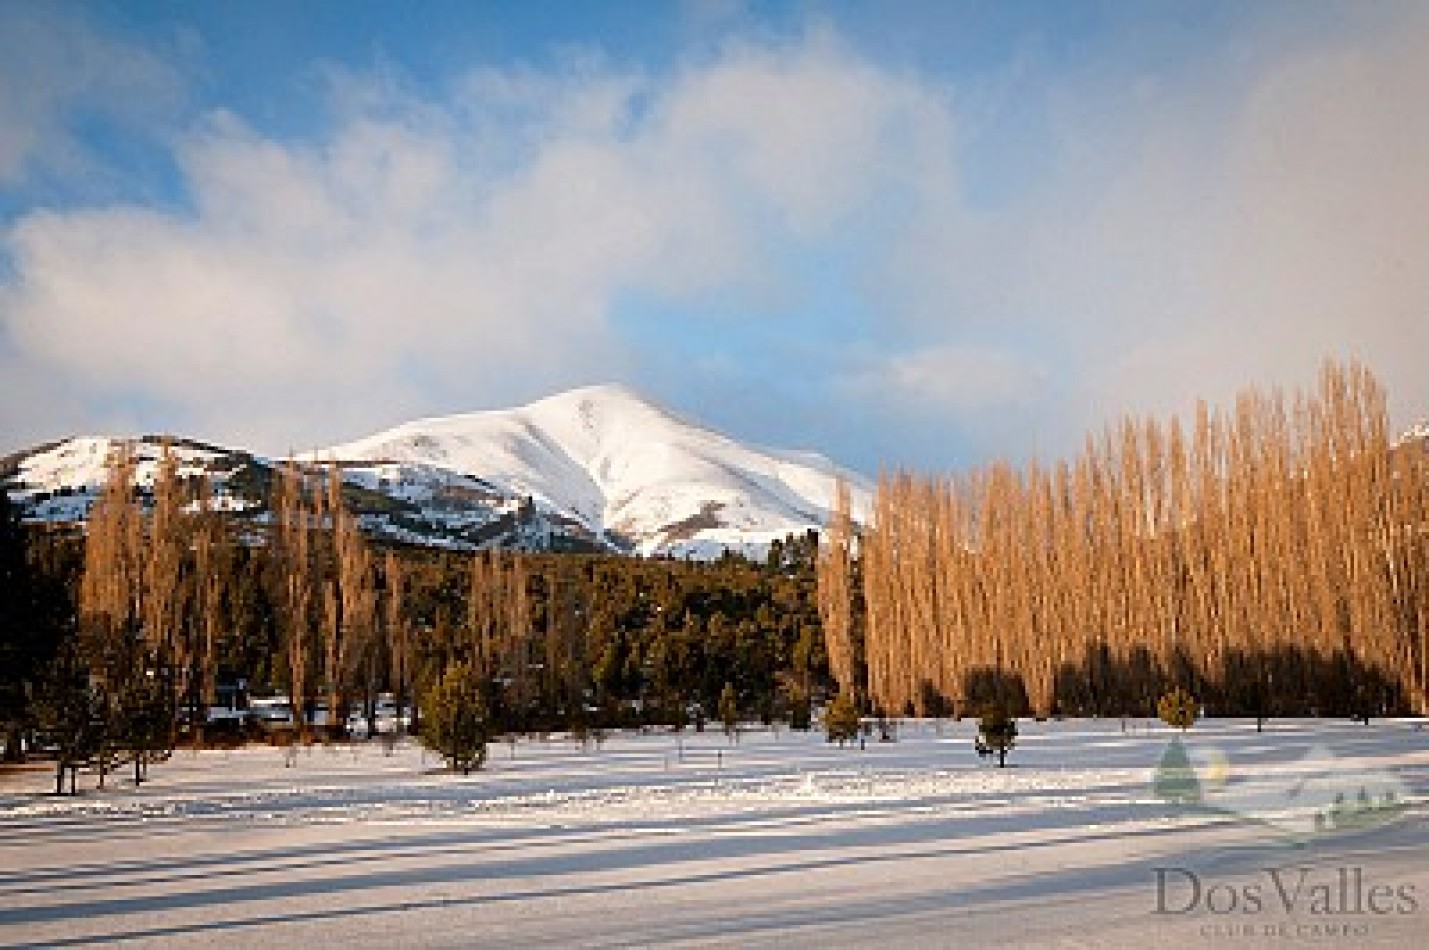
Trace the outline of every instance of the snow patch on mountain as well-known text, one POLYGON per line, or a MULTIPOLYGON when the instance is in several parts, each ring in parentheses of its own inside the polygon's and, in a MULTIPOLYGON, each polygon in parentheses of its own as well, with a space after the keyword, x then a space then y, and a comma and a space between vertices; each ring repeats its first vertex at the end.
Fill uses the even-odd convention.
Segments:
POLYGON ((1418 422, 1399 436, 1394 442, 1395 446, 1418 442, 1423 443, 1429 443, 1429 417, 1418 422))

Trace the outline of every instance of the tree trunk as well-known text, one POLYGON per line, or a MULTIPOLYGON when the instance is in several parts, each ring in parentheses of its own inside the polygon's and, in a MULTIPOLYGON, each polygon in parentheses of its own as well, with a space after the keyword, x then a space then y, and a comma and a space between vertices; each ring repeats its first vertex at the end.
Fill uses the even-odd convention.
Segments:
POLYGON ((23 762, 22 731, 18 725, 12 725, 6 729, 4 751, 2 760, 6 762, 23 762))

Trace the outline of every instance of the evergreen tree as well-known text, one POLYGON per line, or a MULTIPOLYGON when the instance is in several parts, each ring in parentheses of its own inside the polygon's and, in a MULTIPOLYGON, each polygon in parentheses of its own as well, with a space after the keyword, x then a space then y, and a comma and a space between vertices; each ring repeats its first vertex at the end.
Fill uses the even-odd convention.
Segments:
POLYGON ((137 787, 146 779, 149 765, 168 759, 172 750, 176 692, 164 681, 161 671, 151 670, 146 674, 134 677, 123 684, 123 693, 118 697, 116 730, 118 742, 132 758, 134 769, 134 783, 137 787))
POLYGON ((22 736, 31 718, 30 703, 43 653, 31 574, 27 560, 27 543, 18 512, 12 505, 4 488, 0 486, 0 728, 3 747, 0 760, 13 761, 20 759, 22 745, 22 736))
POLYGON ((860 718, 852 695, 847 691, 841 691, 830 704, 824 715, 824 726, 827 742, 837 742, 841 747, 847 742, 857 738, 860 730, 860 718))
POLYGON ((452 770, 468 774, 484 762, 488 737, 487 706, 482 692, 483 678, 474 666, 465 662, 458 662, 449 666, 425 697, 420 737, 425 746, 443 756, 452 770))
POLYGON ((1007 753, 1015 747, 1018 730, 1016 721, 1002 705, 994 705, 984 712, 979 722, 979 737, 976 744, 979 754, 997 754, 999 767, 1004 767, 1007 753))
POLYGON ((103 696, 91 681, 88 671, 73 646, 66 643, 51 663, 36 695, 34 709, 36 724, 43 739, 55 747, 56 777, 55 795, 63 794, 65 773, 69 773, 71 795, 76 793, 76 772, 103 751, 106 722, 106 704, 103 696))

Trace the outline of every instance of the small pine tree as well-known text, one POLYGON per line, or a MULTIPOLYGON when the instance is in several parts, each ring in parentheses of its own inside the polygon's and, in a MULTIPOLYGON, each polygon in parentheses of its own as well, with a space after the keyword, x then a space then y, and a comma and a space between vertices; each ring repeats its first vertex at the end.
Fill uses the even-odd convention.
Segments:
POLYGON ((1178 687, 1160 697, 1157 708, 1159 717, 1170 726, 1184 731, 1193 725, 1197 717, 1197 705, 1193 697, 1183 688, 1178 687))
POLYGON ((40 734, 56 748, 56 795, 63 794, 65 773, 69 771, 71 795, 75 793, 76 771, 101 752, 105 727, 105 708, 102 695, 90 683, 88 671, 79 660, 71 645, 65 644, 52 664, 36 698, 34 711, 40 734))
POLYGON ((123 685, 119 700, 117 717, 120 742, 132 756, 134 768, 134 784, 138 787, 146 777, 149 765, 166 760, 172 749, 174 710, 168 691, 158 677, 151 675, 141 675, 132 678, 123 685))
POLYGON ((1015 719, 1002 706, 992 706, 981 716, 979 723, 979 736, 975 746, 980 755, 998 755, 998 767, 1005 767, 1006 754, 1015 747, 1018 729, 1015 719))
POLYGON ((824 725, 827 741, 836 742, 842 747, 844 743, 857 738, 860 727, 860 720, 857 709, 851 696, 846 692, 840 692, 830 704, 824 715, 824 725))
POLYGON ((428 693, 422 706, 423 716, 420 737, 426 747, 443 756, 452 770, 468 774, 485 761, 488 721, 481 680, 475 668, 468 663, 456 663, 449 666, 428 693))
POLYGON ((737 695, 732 683, 726 682, 719 698, 719 714, 726 736, 734 736, 738 725, 738 717, 739 713, 737 695))

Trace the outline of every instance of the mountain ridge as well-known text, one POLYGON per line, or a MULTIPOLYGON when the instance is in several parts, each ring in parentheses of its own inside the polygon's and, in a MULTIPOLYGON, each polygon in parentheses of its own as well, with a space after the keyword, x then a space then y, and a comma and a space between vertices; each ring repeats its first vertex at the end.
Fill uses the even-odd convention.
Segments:
MULTIPOLYGON (((729 549, 758 557, 774 539, 826 525, 837 479, 850 483, 857 516, 867 512, 871 490, 866 480, 816 452, 760 448, 665 408, 624 384, 599 384, 558 393, 519 407, 422 417, 359 439, 297 455, 303 465, 338 464, 365 531, 392 540, 454 548, 573 549, 712 558, 729 549)), ((119 442, 136 446, 141 490, 153 481, 162 439, 154 436, 127 439, 87 436, 58 441, 7 456, 1 478, 29 521, 82 522, 104 479, 104 459, 119 442)), ((216 503, 242 516, 263 522, 269 510, 268 486, 278 461, 254 452, 198 440, 172 438, 183 476, 208 471, 216 503)))

